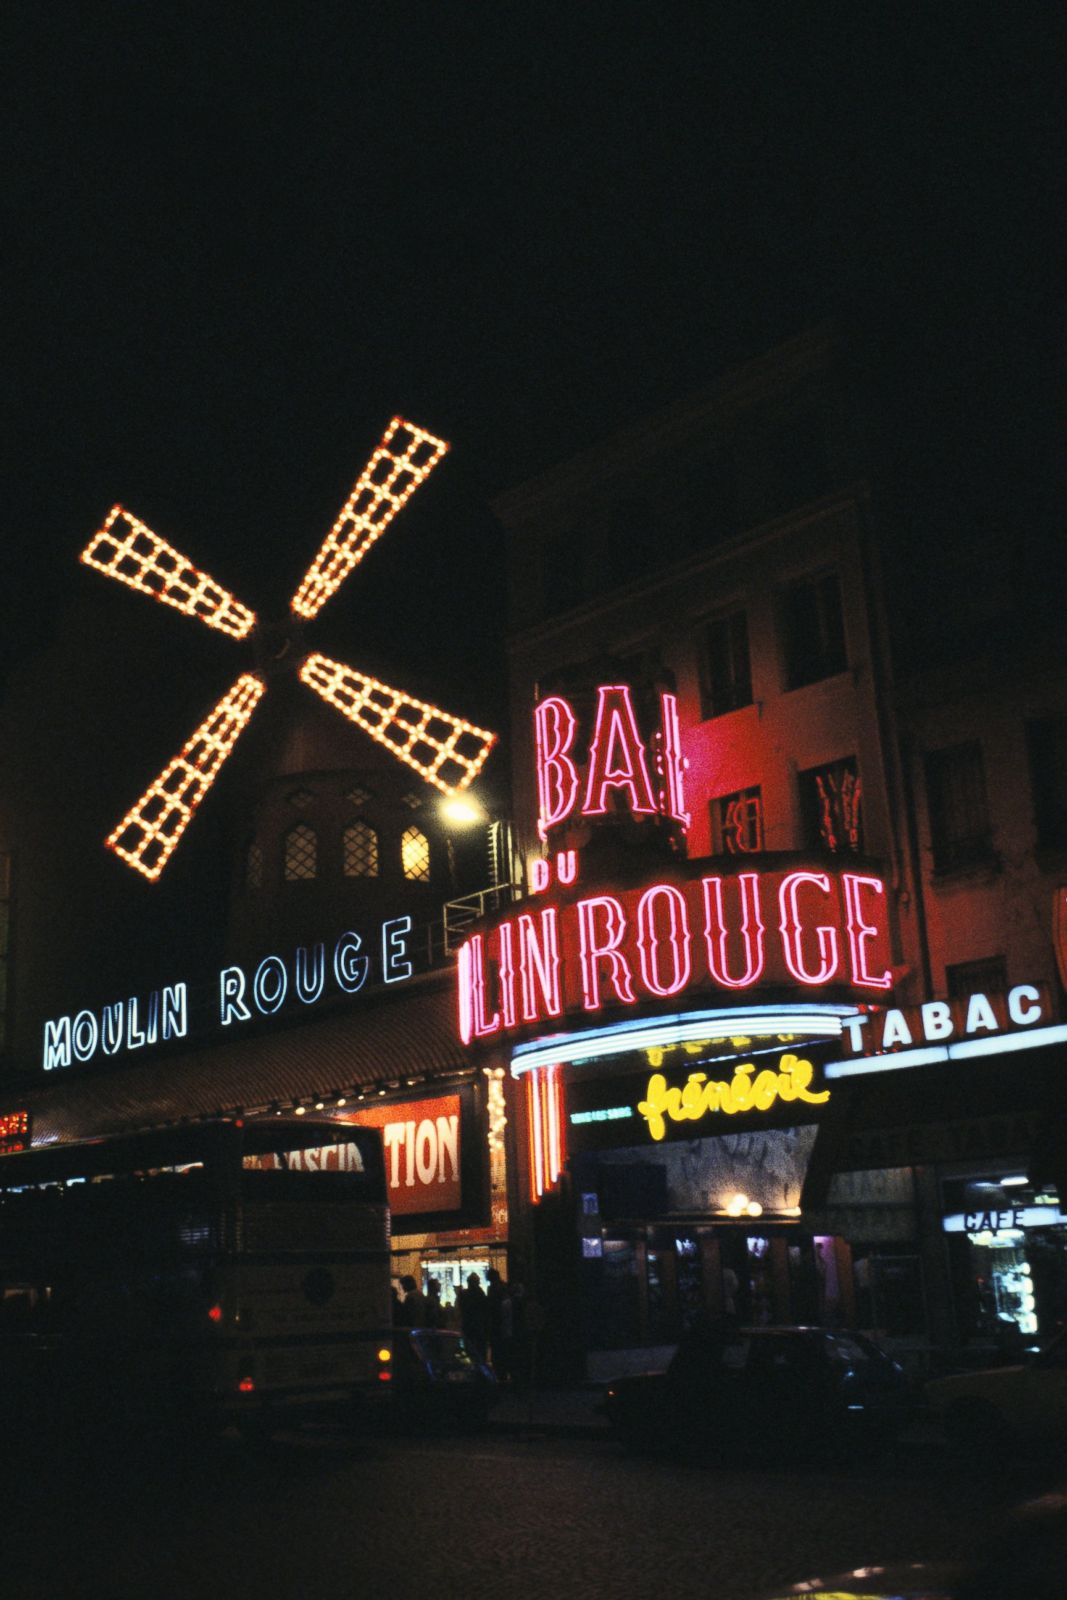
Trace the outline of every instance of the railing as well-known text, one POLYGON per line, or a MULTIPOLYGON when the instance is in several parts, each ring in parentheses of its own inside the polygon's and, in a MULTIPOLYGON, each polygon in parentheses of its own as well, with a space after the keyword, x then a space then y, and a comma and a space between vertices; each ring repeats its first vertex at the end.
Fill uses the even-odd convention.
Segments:
POLYGON ((470 926, 481 918, 510 904, 519 898, 518 887, 512 884, 501 884, 475 892, 446 903, 442 913, 444 956, 451 956, 462 942, 470 926))

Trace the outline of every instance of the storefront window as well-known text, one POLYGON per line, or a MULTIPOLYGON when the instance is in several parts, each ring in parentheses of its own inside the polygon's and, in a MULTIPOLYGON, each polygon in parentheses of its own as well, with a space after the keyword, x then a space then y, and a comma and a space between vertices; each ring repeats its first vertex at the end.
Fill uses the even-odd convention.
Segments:
POLYGON ((1031 1185, 1021 1172, 979 1178, 947 1179, 944 1183, 944 1222, 954 1283, 960 1339, 964 1344, 991 1344, 1008 1357, 1052 1336, 1067 1318, 1067 1217, 1061 1211, 1057 1191, 1031 1185))

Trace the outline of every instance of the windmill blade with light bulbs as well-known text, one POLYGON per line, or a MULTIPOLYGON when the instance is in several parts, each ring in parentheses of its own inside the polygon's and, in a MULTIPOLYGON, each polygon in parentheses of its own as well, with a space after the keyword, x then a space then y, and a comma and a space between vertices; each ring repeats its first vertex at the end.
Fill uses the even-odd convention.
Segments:
MULTIPOLYGON (((301 661, 298 678, 330 705, 446 795, 457 795, 475 779, 497 738, 494 734, 323 655, 313 652, 301 661)), ((259 673, 243 672, 109 836, 105 846, 149 880, 156 881, 267 689, 259 673)), ((448 444, 405 420, 394 417, 289 604, 295 624, 314 619, 445 454, 448 444)), ((84 564, 239 641, 260 629, 257 615, 121 506, 115 506, 80 558, 84 564)))

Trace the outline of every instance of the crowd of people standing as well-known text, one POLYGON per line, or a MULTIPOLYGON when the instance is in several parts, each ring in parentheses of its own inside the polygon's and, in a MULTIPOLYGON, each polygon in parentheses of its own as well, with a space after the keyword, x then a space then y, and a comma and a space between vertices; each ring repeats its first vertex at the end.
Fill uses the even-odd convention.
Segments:
POLYGON ((533 1328, 523 1284, 507 1284, 496 1269, 490 1268, 487 1273, 488 1288, 484 1290, 478 1273, 471 1271, 455 1302, 443 1301, 440 1281, 430 1276, 425 1293, 411 1274, 400 1279, 403 1297, 393 1290, 393 1319, 397 1326, 433 1328, 457 1328, 480 1359, 490 1362, 500 1381, 522 1383, 530 1376, 530 1335, 533 1328))

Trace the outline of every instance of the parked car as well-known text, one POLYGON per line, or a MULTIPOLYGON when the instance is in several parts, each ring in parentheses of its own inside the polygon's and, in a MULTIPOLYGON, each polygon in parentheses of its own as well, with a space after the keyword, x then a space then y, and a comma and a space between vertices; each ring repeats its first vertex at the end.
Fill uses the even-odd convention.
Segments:
POLYGON ((496 1376, 460 1332, 453 1330, 397 1327, 391 1332, 392 1354, 388 1401, 393 1419, 405 1425, 437 1425, 483 1426, 499 1394, 496 1376))
POLYGON ((941 1419, 951 1441, 968 1450, 990 1454, 1025 1446, 1041 1446, 1067 1440, 1067 1331, 1063 1332, 1041 1351, 1016 1364, 954 1374, 929 1381, 925 1387, 925 1396, 934 1414, 941 1419))
POLYGON ((807 1327, 705 1327, 684 1337, 666 1372, 621 1378, 608 1387, 605 1407, 609 1423, 621 1441, 638 1446, 761 1455, 840 1448, 854 1442, 877 1443, 893 1436, 908 1403, 902 1369, 863 1335, 807 1327))

